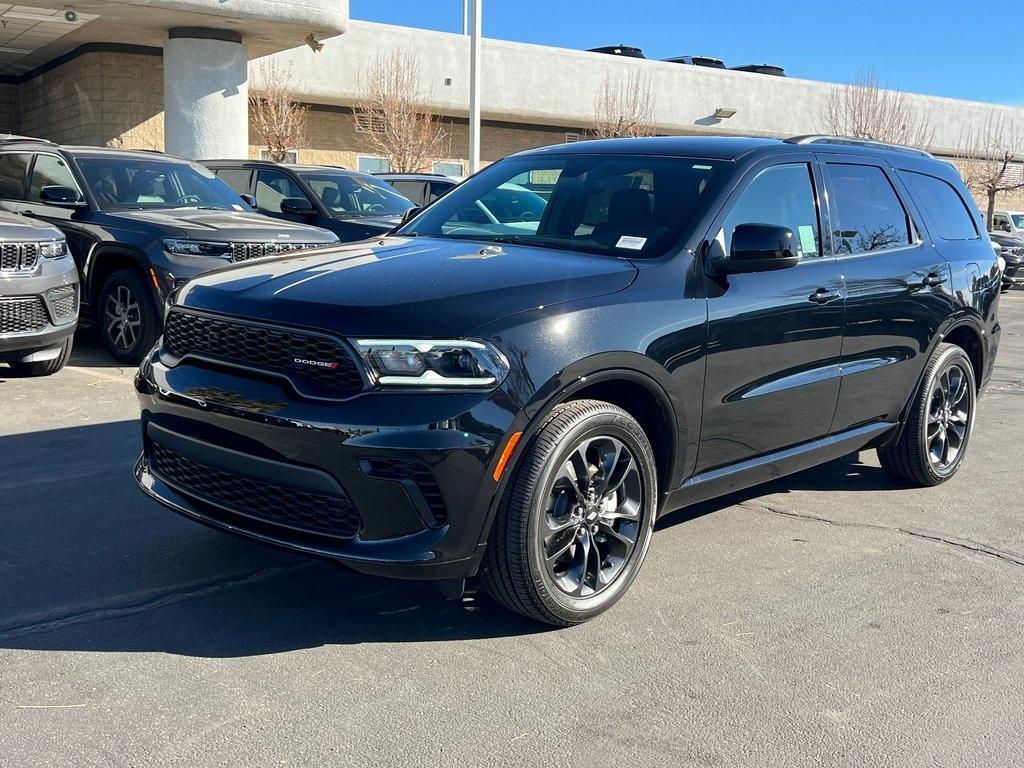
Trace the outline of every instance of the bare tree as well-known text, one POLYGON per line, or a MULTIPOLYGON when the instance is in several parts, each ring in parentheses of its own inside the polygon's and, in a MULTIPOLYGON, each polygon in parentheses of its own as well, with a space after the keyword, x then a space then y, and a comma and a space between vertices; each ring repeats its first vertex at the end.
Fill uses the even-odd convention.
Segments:
POLYGON ((433 113, 422 93, 418 62, 411 56, 400 51, 387 56, 381 56, 369 65, 363 76, 362 92, 366 95, 354 105, 357 131, 372 150, 387 159, 393 172, 417 172, 430 170, 434 161, 450 156, 450 134, 443 124, 433 113))
POLYGON ((309 108, 297 102, 293 88, 290 69, 285 69, 278 62, 270 61, 261 63, 257 89, 251 90, 249 98, 252 126, 272 161, 280 162, 286 159, 288 151, 304 147, 306 142, 305 130, 309 108))
POLYGON ((643 137, 654 135, 654 98, 649 77, 643 77, 636 71, 625 77, 613 82, 611 75, 606 75, 602 87, 595 96, 593 126, 591 133, 598 138, 643 137))
POLYGON ((874 70, 861 71, 850 83, 835 86, 823 110, 821 118, 825 132, 834 135, 862 138, 914 147, 925 148, 930 146, 934 137, 934 130, 926 114, 915 109, 904 92, 886 88, 874 70))
POLYGON ((986 204, 986 225, 991 229, 998 194, 1024 190, 1024 157, 1021 152, 1024 147, 1024 123, 1020 120, 1013 120, 993 109, 982 124, 965 131, 954 161, 970 191, 986 204))

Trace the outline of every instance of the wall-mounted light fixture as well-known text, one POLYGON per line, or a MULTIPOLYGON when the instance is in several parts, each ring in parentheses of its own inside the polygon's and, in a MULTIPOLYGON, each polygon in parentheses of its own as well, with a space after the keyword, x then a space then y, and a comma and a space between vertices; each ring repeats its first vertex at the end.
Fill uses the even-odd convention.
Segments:
POLYGON ((732 108, 726 107, 718 107, 713 114, 714 117, 718 119, 728 119, 732 117, 736 114, 737 110, 732 108))

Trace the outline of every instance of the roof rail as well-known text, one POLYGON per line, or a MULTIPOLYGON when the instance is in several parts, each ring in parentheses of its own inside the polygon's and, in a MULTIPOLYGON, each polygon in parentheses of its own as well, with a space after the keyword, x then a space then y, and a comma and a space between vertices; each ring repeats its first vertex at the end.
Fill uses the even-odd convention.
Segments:
POLYGON ((828 144, 871 147, 881 149, 911 153, 926 157, 933 158, 932 154, 924 150, 901 145, 863 138, 814 134, 793 136, 783 140, 788 143, 800 145, 813 144, 828 144))
POLYGON ((42 138, 6 133, 0 134, 0 144, 7 143, 40 143, 50 145, 56 145, 56 142, 42 138))

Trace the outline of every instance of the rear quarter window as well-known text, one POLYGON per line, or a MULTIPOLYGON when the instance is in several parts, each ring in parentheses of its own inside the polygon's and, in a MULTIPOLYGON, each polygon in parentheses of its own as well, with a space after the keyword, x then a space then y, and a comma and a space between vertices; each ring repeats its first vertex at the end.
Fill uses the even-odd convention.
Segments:
POLYGON ((971 240, 979 238, 979 232, 969 208, 959 192, 949 183, 936 177, 911 171, 899 171, 900 178, 904 181, 921 210, 930 229, 938 238, 946 240, 971 240))

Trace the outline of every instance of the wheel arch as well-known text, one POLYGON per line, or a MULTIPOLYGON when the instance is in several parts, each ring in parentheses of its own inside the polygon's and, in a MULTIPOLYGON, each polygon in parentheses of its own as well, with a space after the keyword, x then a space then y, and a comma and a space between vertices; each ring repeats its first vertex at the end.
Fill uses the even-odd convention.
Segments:
MULTIPOLYGON (((140 274, 146 285, 152 287, 150 276, 147 272, 147 260, 144 253, 130 246, 109 244, 96 245, 88 257, 83 274, 83 282, 86 287, 88 301, 95 304, 104 283, 112 274, 123 269, 134 269, 140 274)), ((154 299, 158 299, 154 291, 154 299)))

